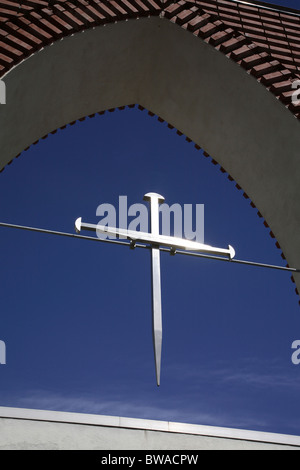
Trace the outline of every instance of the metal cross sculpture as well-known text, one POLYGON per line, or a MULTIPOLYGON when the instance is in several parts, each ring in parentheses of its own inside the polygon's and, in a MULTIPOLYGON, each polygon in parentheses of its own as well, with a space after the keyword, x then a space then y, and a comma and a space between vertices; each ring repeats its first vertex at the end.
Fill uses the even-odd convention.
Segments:
POLYGON ((144 195, 144 200, 150 202, 150 233, 142 232, 107 226, 90 224, 82 222, 82 218, 78 218, 75 223, 75 228, 78 234, 82 230, 87 230, 102 233, 106 233, 116 238, 121 237, 129 240, 132 248, 139 242, 150 245, 151 251, 152 297, 152 311, 153 341, 155 361, 156 377, 157 385, 160 385, 161 360, 162 344, 162 313, 161 288, 160 251, 161 247, 169 247, 172 254, 175 254, 177 249, 189 252, 197 252, 220 255, 227 257, 230 261, 235 255, 235 251, 229 244, 228 249, 217 248, 201 243, 181 238, 169 236, 160 235, 159 224, 159 205, 164 202, 164 197, 156 193, 151 192, 144 195))

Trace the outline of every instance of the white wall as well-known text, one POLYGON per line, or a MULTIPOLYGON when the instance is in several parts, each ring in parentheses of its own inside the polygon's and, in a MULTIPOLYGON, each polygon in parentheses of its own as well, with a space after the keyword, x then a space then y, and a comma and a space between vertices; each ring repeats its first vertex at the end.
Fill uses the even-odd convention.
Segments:
POLYGON ((245 450, 300 450, 300 437, 235 429, 158 421, 107 416, 14 408, 0 407, 0 450, 157 450, 245 450))

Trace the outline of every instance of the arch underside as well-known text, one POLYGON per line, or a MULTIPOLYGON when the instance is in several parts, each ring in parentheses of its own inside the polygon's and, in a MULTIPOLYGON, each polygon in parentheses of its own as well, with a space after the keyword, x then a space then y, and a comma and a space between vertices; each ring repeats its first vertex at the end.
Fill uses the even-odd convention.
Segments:
MULTIPOLYGON (((2 168, 25 149, 48 134, 77 120, 101 111, 137 104, 167 122, 212 157, 212 162, 219 165, 221 170, 236 182, 237 186, 258 210, 278 247, 282 250, 282 256, 291 267, 300 267, 299 233, 300 229, 300 165, 299 152, 300 144, 299 121, 291 111, 254 77, 216 48, 165 18, 154 16, 105 25, 78 32, 43 48, 7 72, 4 76, 7 92, 6 105, 0 107, 0 140, 1 144, 0 167, 2 168)), ((295 273, 296 294, 300 288, 300 280, 295 273)))

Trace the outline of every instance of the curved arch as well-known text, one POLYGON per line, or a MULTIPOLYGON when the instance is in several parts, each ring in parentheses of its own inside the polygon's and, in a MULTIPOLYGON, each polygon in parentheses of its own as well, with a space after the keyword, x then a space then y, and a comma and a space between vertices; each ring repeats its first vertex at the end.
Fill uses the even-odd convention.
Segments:
MULTIPOLYGON (((1 167, 26 148, 56 129, 101 110, 137 103, 164 119, 206 151, 242 187, 264 218, 282 249, 290 266, 300 266, 300 249, 298 244, 300 221, 298 203, 300 194, 298 150, 300 146, 299 122, 291 112, 264 87, 241 67, 206 41, 198 38, 164 18, 150 17, 85 30, 60 40, 37 52, 6 73, 7 103, 0 111, 1 167)), ((299 289, 300 283, 295 277, 299 289)))

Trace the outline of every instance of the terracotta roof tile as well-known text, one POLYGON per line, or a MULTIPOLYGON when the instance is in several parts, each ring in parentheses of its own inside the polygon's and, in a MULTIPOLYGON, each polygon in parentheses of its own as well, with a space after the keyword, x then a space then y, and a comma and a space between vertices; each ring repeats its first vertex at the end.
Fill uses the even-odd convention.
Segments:
POLYGON ((191 20, 187 22, 187 26, 186 27, 188 30, 193 32, 203 26, 209 22, 210 16, 209 14, 205 14, 201 16, 199 15, 195 17, 191 20))
POLYGON ((268 53, 264 52, 260 52, 262 53, 257 53, 247 57, 243 58, 243 59, 241 62, 241 66, 247 70, 252 69, 252 68, 265 62, 265 60, 269 57, 268 53))
POLYGON ((215 33, 211 36, 209 41, 213 46, 217 46, 222 43, 230 39, 231 39, 234 34, 234 30, 230 28, 225 29, 227 30, 222 30, 215 33))
POLYGON ((180 25, 184 25, 183 24, 188 22, 194 18, 198 14, 198 10, 196 7, 192 7, 190 10, 186 9, 178 13, 176 20, 176 23, 180 25))
POLYGON ((254 45, 251 44, 251 45, 244 44, 244 45, 237 49, 232 52, 231 57, 237 61, 244 59, 250 56, 254 56, 252 55, 258 52, 258 47, 254 45))
POLYGON ((217 32, 219 28, 220 24, 220 22, 210 22, 200 28, 198 34, 201 38, 205 38, 209 37, 217 32))
POLYGON ((273 83, 270 89, 275 95, 280 94, 287 91, 291 90, 292 85, 290 80, 285 80, 285 81, 273 83))
POLYGON ((258 65, 252 68, 251 73, 253 75, 256 77, 260 77, 266 74, 268 74, 276 71, 280 69, 281 67, 281 65, 279 61, 274 60, 274 61, 264 63, 260 65, 258 65))
POLYGON ((220 50, 226 54, 233 51, 233 50, 238 49, 245 44, 249 42, 248 41, 246 37, 241 35, 240 36, 232 38, 221 45, 221 46, 220 50))
POLYGON ((267 86, 280 82, 286 78, 290 77, 291 75, 291 71, 287 70, 282 70, 284 71, 279 71, 270 73, 263 76, 261 80, 262 83, 267 86))

